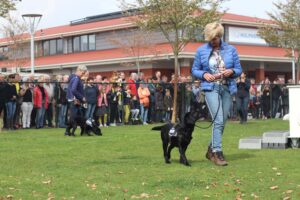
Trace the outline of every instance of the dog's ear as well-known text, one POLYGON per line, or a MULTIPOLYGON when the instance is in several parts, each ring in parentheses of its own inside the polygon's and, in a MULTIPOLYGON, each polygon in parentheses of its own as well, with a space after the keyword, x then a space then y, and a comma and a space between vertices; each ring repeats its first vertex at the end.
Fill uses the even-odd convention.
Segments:
POLYGON ((194 123, 194 119, 191 112, 189 112, 185 114, 184 120, 184 124, 193 124, 194 123))
POLYGON ((191 110, 196 110, 200 108, 201 106, 201 104, 200 103, 196 101, 197 102, 194 102, 191 106, 191 110))

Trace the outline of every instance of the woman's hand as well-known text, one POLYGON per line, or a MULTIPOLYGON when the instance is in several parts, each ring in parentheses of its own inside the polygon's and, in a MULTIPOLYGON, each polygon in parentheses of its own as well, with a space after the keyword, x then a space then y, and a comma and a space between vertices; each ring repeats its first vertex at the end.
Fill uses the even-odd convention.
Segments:
POLYGON ((234 73, 235 72, 231 69, 227 69, 223 72, 223 76, 226 78, 227 78, 233 75, 234 73))
POLYGON ((207 72, 206 72, 203 76, 204 79, 210 82, 214 81, 215 80, 215 76, 214 76, 211 74, 207 72))

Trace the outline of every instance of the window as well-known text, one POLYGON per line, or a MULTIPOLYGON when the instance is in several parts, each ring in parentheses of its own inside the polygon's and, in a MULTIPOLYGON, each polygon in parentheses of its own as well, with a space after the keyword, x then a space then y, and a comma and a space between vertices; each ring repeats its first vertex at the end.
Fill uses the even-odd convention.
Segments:
POLYGON ((89 50, 96 50, 96 41, 95 34, 87 36, 89 37, 89 50))
POLYGON ((74 37, 73 40, 73 52, 79 52, 80 50, 80 37, 74 37))
POLYGON ((7 53, 8 51, 8 46, 2 46, 4 47, 0 47, 0 53, 7 53))
POLYGON ((67 41, 67 53, 72 53, 73 51, 73 45, 72 38, 69 38, 67 41))
POLYGON ((44 56, 48 56, 50 52, 49 51, 49 41, 44 41, 43 44, 43 54, 44 56))
MULTIPOLYGON (((4 52, 0 52, 0 61, 8 59, 7 58, 7 57, 4 52)), ((1 48, 0 51, 2 51, 1 48)))
POLYGON ((62 54, 63 52, 63 40, 62 39, 58 39, 57 42, 57 54, 62 54))
POLYGON ((82 37, 81 35, 81 51, 87 51, 88 49, 88 36, 87 35, 83 35, 82 37))
POLYGON ((46 56, 50 55, 63 54, 64 44, 64 43, 63 39, 55 39, 51 40, 48 40, 43 42, 43 55, 46 56))
POLYGON ((50 55, 55 55, 57 52, 57 41, 55 40, 50 40, 50 55))

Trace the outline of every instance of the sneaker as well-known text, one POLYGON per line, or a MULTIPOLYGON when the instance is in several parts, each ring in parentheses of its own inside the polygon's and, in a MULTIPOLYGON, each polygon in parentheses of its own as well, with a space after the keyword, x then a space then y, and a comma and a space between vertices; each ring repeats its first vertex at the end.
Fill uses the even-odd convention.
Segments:
POLYGON ((212 159, 211 159, 216 165, 221 166, 227 166, 228 164, 223 155, 223 152, 221 151, 217 152, 214 152, 213 155, 212 159))
POLYGON ((212 160, 213 156, 213 154, 211 146, 209 146, 205 157, 209 160, 212 160))
POLYGON ((148 123, 147 122, 143 122, 143 125, 148 125, 148 123))
POLYGON ((100 127, 103 127, 102 123, 101 125, 100 123, 100 127))
POLYGON ((116 124, 115 123, 111 123, 110 126, 116 126, 116 124))
POLYGON ((107 127, 106 123, 104 126, 105 127, 107 127))

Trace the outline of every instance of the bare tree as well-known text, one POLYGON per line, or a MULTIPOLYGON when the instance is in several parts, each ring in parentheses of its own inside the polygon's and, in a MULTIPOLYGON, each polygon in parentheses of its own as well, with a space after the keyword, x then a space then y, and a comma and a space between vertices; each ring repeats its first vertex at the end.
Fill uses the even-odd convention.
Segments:
POLYGON ((115 32, 111 37, 110 35, 109 41, 116 46, 120 48, 129 56, 134 58, 134 64, 136 65, 138 74, 140 73, 141 64, 145 62, 149 62, 150 61, 156 57, 158 51, 157 51, 154 43, 153 42, 153 35, 148 31, 143 30, 139 28, 130 28, 126 29, 121 32, 115 32))
POLYGON ((0 3, 0 17, 6 17, 6 15, 10 12, 8 11, 15 10, 15 3, 19 1, 22 1, 20 0, 1 0, 0 3))
POLYGON ((8 51, 3 55, 8 58, 7 63, 10 67, 22 68, 23 67, 27 64, 29 56, 27 47, 26 42, 29 42, 25 39, 27 28, 27 27, 25 23, 10 15, 9 15, 4 19, 6 19, 6 23, 1 27, 1 31, 6 38, 7 39, 8 47, 8 51))
POLYGON ((296 58, 294 58, 298 66, 297 67, 298 76, 296 76, 296 80, 299 80, 300 72, 300 56, 299 52, 300 48, 300 0, 288 0, 284 3, 280 2, 274 4, 277 10, 273 12, 268 12, 268 14, 273 21, 270 23, 263 23, 263 26, 260 28, 259 33, 268 43, 287 49, 287 55, 292 57, 292 51, 296 51, 296 58))

